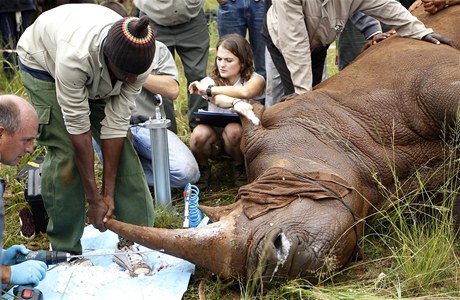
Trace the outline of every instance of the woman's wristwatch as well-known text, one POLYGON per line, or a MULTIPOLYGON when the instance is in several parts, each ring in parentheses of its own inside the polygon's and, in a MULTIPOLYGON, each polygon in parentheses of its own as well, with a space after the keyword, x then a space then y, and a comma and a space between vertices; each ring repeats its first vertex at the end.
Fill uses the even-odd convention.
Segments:
POLYGON ((209 85, 206 90, 206 94, 208 97, 212 97, 213 96, 212 93, 212 87, 215 85, 209 85))

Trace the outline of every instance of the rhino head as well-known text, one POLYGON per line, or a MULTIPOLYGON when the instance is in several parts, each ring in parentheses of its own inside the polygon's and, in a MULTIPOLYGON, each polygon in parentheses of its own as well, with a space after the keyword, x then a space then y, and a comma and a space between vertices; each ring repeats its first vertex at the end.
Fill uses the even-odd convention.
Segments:
MULTIPOLYGON (((318 278, 342 267, 356 254, 356 246, 360 224, 353 212, 342 197, 320 187, 312 187, 312 191, 301 191, 306 194, 320 190, 319 197, 309 198, 299 195, 287 196, 282 199, 283 203, 275 201, 272 206, 262 212, 258 210, 258 205, 267 206, 263 203, 252 202, 264 199, 259 197, 255 199, 250 196, 259 194, 253 192, 254 184, 241 189, 238 195, 241 199, 231 205, 217 208, 200 206, 201 210, 211 218, 212 223, 199 228, 181 229, 167 229, 143 227, 125 223, 115 220, 109 220, 106 224, 107 228, 124 237, 152 249, 156 249, 191 262, 225 278, 261 278, 266 282, 274 282, 300 276, 314 281, 318 278), (333 215, 326 213, 329 209, 336 211, 333 215), (329 232, 324 233, 324 226, 329 227, 329 232)), ((349 194, 348 188, 340 186, 340 193, 349 194)), ((272 174, 271 180, 275 180, 276 175, 272 174)), ((267 195, 268 199, 277 200, 267 195)), ((280 192, 276 188, 274 192, 280 192)))
POLYGON ((362 227, 358 204, 349 199, 357 193, 347 183, 337 176, 318 172, 297 174, 275 166, 268 170, 256 180, 240 189, 234 204, 222 207, 199 206, 201 210, 211 218, 212 222, 199 228, 181 229, 167 229, 143 227, 111 220, 106 223, 107 228, 124 237, 152 249, 162 250, 166 253, 189 261, 225 278, 261 278, 268 283, 300 276, 313 282, 318 278, 343 267, 357 254, 357 241, 362 227))

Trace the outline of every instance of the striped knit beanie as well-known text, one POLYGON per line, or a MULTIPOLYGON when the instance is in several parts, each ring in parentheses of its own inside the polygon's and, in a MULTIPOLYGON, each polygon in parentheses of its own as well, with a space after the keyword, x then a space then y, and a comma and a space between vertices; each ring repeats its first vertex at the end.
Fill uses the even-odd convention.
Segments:
POLYGON ((152 63, 155 52, 155 41, 151 27, 149 25, 149 20, 147 16, 140 17, 142 18, 130 17, 124 18, 119 20, 113 24, 108 33, 104 43, 104 53, 110 60, 113 64, 123 71, 136 75, 141 74, 148 70, 152 63))

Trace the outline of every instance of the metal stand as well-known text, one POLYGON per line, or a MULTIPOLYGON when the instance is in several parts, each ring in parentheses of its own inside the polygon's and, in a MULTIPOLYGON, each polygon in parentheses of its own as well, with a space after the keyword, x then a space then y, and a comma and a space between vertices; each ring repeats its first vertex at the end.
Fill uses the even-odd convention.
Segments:
POLYGON ((172 122, 168 119, 163 119, 150 119, 144 123, 145 128, 150 129, 150 139, 152 155, 152 164, 154 184, 154 190, 155 204, 165 207, 172 207, 170 181, 170 174, 169 157, 168 146, 167 129, 172 122))

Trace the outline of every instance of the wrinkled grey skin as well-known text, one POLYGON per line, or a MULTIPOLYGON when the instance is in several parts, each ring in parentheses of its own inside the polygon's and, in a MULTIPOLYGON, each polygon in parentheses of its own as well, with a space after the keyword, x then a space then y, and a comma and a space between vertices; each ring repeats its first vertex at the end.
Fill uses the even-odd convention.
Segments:
MULTIPOLYGON (((266 281, 302 277, 313 280, 329 272, 343 268, 356 255, 356 245, 362 231, 363 221, 385 201, 379 192, 377 180, 390 191, 394 190, 394 173, 400 182, 407 182, 415 170, 424 167, 421 176, 428 177, 445 159, 445 142, 442 132, 455 124, 460 96, 460 53, 458 49, 460 38, 460 6, 453 6, 423 20, 428 27, 454 40, 456 48, 395 36, 370 48, 351 65, 310 92, 276 105, 265 111, 261 105, 254 105, 256 114, 261 119, 261 126, 257 127, 247 120, 243 120, 244 135, 242 146, 250 181, 257 181, 260 176, 276 166, 294 172, 318 172, 334 174, 346 181, 354 190, 341 200, 315 200, 300 198, 288 205, 251 220, 245 214, 240 200, 231 206, 218 209, 203 208, 215 221, 201 229, 175 230, 138 227, 110 220, 106 227, 153 249, 163 249, 168 253, 187 259, 224 277, 250 277, 257 271, 266 281)), ((425 185, 436 187, 443 183, 443 176, 434 176, 425 185)))

